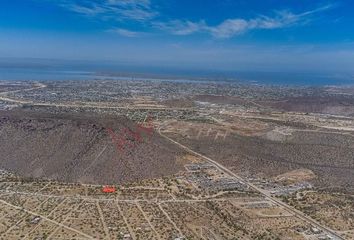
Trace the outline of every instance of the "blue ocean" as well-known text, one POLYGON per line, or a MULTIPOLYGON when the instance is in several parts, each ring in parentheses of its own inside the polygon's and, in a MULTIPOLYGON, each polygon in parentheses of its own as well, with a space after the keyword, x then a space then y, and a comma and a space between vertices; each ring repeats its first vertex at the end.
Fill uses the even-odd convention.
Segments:
POLYGON ((77 68, 69 67, 65 68, 21 67, 0 67, 0 80, 12 80, 16 81, 29 80, 47 81, 56 80, 105 80, 109 79, 116 80, 129 80, 133 79, 138 80, 144 79, 153 80, 178 81, 186 82, 190 81, 207 82, 211 81, 216 82, 235 82, 270 85, 285 85, 308 86, 343 85, 354 85, 354 74, 340 74, 330 73, 326 74, 314 73, 268 72, 246 72, 248 71, 239 72, 193 71, 160 69, 156 68, 134 69, 133 67, 129 68, 102 68, 86 67, 77 68))

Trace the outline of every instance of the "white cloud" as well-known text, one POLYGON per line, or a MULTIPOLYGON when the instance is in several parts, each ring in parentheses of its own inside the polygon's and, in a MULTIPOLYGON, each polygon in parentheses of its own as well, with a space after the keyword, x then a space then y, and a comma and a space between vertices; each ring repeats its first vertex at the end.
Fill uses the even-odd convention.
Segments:
POLYGON ((64 4, 64 6, 69 8, 70 10, 81 14, 93 16, 98 14, 103 13, 107 10, 99 6, 95 5, 89 7, 75 4, 72 4, 68 5, 64 4))
POLYGON ((122 36, 127 37, 136 37, 140 35, 141 33, 133 31, 132 31, 125 29, 119 28, 115 28, 117 29, 113 29, 108 32, 111 32, 116 33, 122 36))
POLYGON ((220 24, 215 26, 209 26, 203 21, 196 22, 176 20, 165 23, 159 22, 154 24, 153 26, 161 30, 167 31, 173 34, 178 35, 187 35, 195 33, 202 32, 208 33, 217 38, 229 38, 234 36, 239 35, 252 30, 261 29, 275 29, 288 27, 300 24, 304 24, 311 20, 311 16, 316 13, 324 11, 330 9, 333 5, 328 5, 309 11, 297 14, 295 14, 289 11, 279 11, 275 12, 275 16, 271 17, 261 15, 255 18, 247 20, 239 18, 235 19, 227 19, 220 24))
POLYGON ((152 26, 161 30, 169 32, 176 35, 187 35, 192 34, 196 32, 200 32, 203 29, 207 27, 207 26, 204 21, 196 22, 176 20, 172 20, 174 21, 166 22, 167 23, 161 22, 154 22, 152 26))
MULTIPOLYGON (((260 15, 252 19, 235 18, 227 19, 217 25, 208 25, 204 19, 196 22, 185 20, 158 21, 159 13, 154 10, 150 0, 63 0, 59 0, 61 6, 65 7, 70 10, 90 17, 97 17, 104 20, 109 19, 113 19, 118 22, 126 20, 131 20, 141 22, 143 27, 150 27, 176 35, 190 35, 196 33, 206 33, 216 38, 230 38, 253 30, 262 29, 276 29, 283 28, 309 23, 315 14, 331 9, 335 5, 327 5, 308 11, 297 14, 287 10, 279 11, 275 11, 273 16, 260 15)), ((135 32, 129 30, 125 30, 118 34, 134 36, 135 32)))
POLYGON ((254 23, 249 22, 243 19, 228 19, 219 25, 215 27, 207 27, 206 30, 210 32, 214 37, 223 38, 227 38, 232 36, 235 35, 241 34, 248 30, 254 23))
POLYGON ((61 6, 74 12, 89 16, 102 17, 102 19, 107 19, 107 18, 119 20, 129 19, 130 20, 143 21, 151 19, 158 14, 158 13, 151 8, 150 0, 86 0, 82 1, 72 0, 62 0, 59 2, 61 6))

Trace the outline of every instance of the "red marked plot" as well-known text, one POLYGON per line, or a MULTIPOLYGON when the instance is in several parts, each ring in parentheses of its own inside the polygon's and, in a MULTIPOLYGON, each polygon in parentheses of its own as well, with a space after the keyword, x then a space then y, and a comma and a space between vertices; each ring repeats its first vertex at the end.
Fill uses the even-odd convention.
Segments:
MULTIPOLYGON (((139 143, 143 142, 143 140, 141 136, 138 132, 135 132, 127 128, 125 128, 122 133, 125 137, 127 139, 133 140, 139 142, 139 143)), ((129 144, 131 148, 132 143, 129 143, 129 144)))
POLYGON ((152 118, 153 117, 149 116, 148 115, 146 123, 144 126, 143 123, 137 124, 137 128, 136 126, 138 132, 143 132, 147 134, 151 137, 153 133, 154 129, 153 122, 152 123, 152 118))
POLYGON ((104 186, 102 189, 103 192, 106 193, 112 193, 116 192, 116 188, 113 186, 104 186))
POLYGON ((110 135, 112 139, 112 141, 116 146, 117 150, 122 153, 123 152, 125 147, 127 143, 126 139, 125 139, 121 137, 117 137, 117 136, 111 128, 108 128, 107 130, 110 135))
POLYGON ((118 151, 118 152, 122 153, 129 148, 130 149, 137 147, 137 145, 144 142, 144 140, 142 134, 147 135, 151 138, 153 134, 154 130, 153 122, 151 116, 147 116, 145 123, 145 124, 141 123, 136 125, 135 132, 128 128, 124 128, 120 133, 118 137, 111 128, 107 128, 107 131, 111 137, 113 143, 116 147, 118 151))

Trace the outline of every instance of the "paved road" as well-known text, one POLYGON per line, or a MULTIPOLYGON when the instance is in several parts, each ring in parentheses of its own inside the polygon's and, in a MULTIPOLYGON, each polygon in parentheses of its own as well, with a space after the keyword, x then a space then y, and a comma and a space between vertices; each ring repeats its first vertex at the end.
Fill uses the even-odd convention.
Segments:
POLYGON ((292 213, 297 217, 307 222, 329 234, 338 239, 345 240, 333 230, 327 227, 322 225, 308 216, 302 212, 290 206, 276 198, 271 196, 269 192, 262 189, 247 181, 219 163, 215 161, 210 158, 198 153, 176 141, 161 133, 161 125, 157 132, 166 139, 182 148, 187 151, 202 158, 223 172, 235 178, 249 186, 252 189, 262 194, 266 198, 272 202, 283 207, 287 210, 292 213))

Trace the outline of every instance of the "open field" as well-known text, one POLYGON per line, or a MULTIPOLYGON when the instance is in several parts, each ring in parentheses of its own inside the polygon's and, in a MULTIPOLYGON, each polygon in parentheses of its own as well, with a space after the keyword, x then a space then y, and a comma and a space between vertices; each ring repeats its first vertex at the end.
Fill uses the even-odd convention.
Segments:
POLYGON ((353 185, 354 167, 352 159, 354 159, 354 136, 349 133, 334 132, 317 130, 307 130, 307 128, 303 128, 292 126, 286 126, 253 119, 248 122, 237 119, 235 123, 231 122, 218 124, 214 125, 189 122, 173 122, 164 126, 162 131, 169 136, 199 152, 211 157, 217 160, 238 172, 251 175, 255 174, 269 178, 295 170, 303 168, 311 170, 314 174, 312 179, 318 186, 327 187, 344 187, 353 192, 353 185), (237 128, 233 126, 237 124, 237 128))

